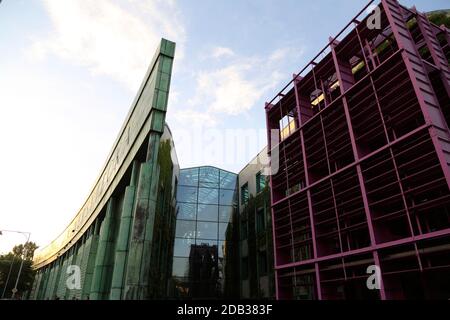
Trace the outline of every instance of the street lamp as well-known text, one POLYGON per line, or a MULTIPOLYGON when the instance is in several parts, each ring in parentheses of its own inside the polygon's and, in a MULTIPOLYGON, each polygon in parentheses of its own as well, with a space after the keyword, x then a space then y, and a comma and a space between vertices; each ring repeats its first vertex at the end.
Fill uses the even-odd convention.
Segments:
POLYGON ((25 236, 26 237, 26 241, 24 245, 24 248, 22 253, 23 257, 21 260, 21 262, 17 278, 15 284, 15 285, 12 291, 13 293, 11 297, 12 297, 12 299, 17 291, 17 287, 20 277, 23 265, 23 262, 26 254, 26 250, 25 246, 29 241, 31 233, 30 232, 26 232, 11 230, 0 230, 0 235, 3 235, 3 232, 18 233, 19 233, 25 236))

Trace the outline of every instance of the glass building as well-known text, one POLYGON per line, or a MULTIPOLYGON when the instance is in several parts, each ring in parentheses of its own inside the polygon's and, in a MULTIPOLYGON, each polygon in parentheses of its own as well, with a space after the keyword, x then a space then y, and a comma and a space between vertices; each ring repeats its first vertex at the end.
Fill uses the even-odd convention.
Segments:
POLYGON ((214 167, 207 166, 180 170, 179 180, 177 190, 177 218, 174 247, 171 291, 169 295, 175 298, 217 298, 235 295, 238 285, 234 277, 238 277, 237 270, 237 229, 234 225, 237 211, 237 175, 214 167))

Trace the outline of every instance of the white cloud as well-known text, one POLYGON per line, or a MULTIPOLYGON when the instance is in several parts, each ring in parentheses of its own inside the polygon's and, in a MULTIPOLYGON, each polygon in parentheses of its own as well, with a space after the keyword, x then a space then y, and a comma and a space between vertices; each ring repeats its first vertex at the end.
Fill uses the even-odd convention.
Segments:
MULTIPOLYGON (((218 123, 216 118, 212 115, 208 113, 194 110, 192 109, 187 109, 183 110, 176 110, 171 113, 171 117, 180 124, 184 123, 187 128, 193 125, 199 125, 207 127, 215 127, 218 123)), ((176 130, 176 128, 172 130, 176 130)))
POLYGON ((180 13, 174 1, 150 0, 121 2, 112 0, 45 0, 44 4, 52 22, 54 31, 43 39, 34 39, 34 43, 31 49, 31 54, 36 58, 41 59, 48 54, 52 54, 78 65, 88 67, 93 74, 109 76, 124 84, 132 91, 136 91, 152 57, 161 37, 177 42, 177 60, 180 60, 182 53, 182 45, 185 40, 185 33, 180 13))
POLYGON ((214 47, 212 51, 212 57, 215 58, 225 57, 226 56, 231 57, 235 55, 234 51, 232 49, 225 47, 214 47))
POLYGON ((192 108, 206 108, 210 115, 218 116, 222 114, 234 116, 247 112, 252 109, 268 90, 275 88, 283 78, 279 71, 280 65, 279 61, 271 57, 279 51, 276 51, 267 56, 249 57, 236 56, 233 60, 229 61, 224 65, 215 69, 204 70, 196 74, 196 91, 193 97, 188 100, 188 105, 192 108))
POLYGON ((281 48, 276 50, 270 55, 269 59, 272 61, 278 61, 284 59, 289 54, 290 48, 281 48))

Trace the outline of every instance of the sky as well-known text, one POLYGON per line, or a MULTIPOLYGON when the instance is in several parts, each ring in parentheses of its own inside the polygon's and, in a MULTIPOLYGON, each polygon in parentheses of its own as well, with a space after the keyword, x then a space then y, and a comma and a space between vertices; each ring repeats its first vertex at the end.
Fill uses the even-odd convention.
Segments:
MULTIPOLYGON (((59 235, 80 209, 98 176, 121 127, 161 37, 174 41, 177 45, 166 120, 172 131, 181 168, 209 164, 237 173, 266 144, 264 103, 271 100, 278 92, 315 54, 365 6, 366 0, 316 1, 288 0, 3 0, 0 4, 0 230, 14 230, 31 232, 31 240, 43 247, 59 235)), ((409 0, 400 2, 408 7, 414 4, 421 12, 449 8, 447 0, 409 0)), ((24 243, 24 235, 4 232, 0 239, 0 253, 8 252, 15 244, 24 243)))

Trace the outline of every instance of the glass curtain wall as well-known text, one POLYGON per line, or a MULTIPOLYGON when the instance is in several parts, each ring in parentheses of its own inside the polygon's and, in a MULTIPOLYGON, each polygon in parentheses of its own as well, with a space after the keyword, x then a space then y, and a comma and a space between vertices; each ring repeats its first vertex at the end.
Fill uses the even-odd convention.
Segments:
POLYGON ((220 298, 226 295, 227 284, 226 280, 231 281, 228 270, 231 266, 231 257, 235 244, 235 232, 233 228, 233 222, 236 216, 237 202, 237 175, 214 167, 200 167, 181 170, 177 191, 177 221, 174 248, 174 253, 172 274, 173 290, 170 294, 177 298, 220 298))

